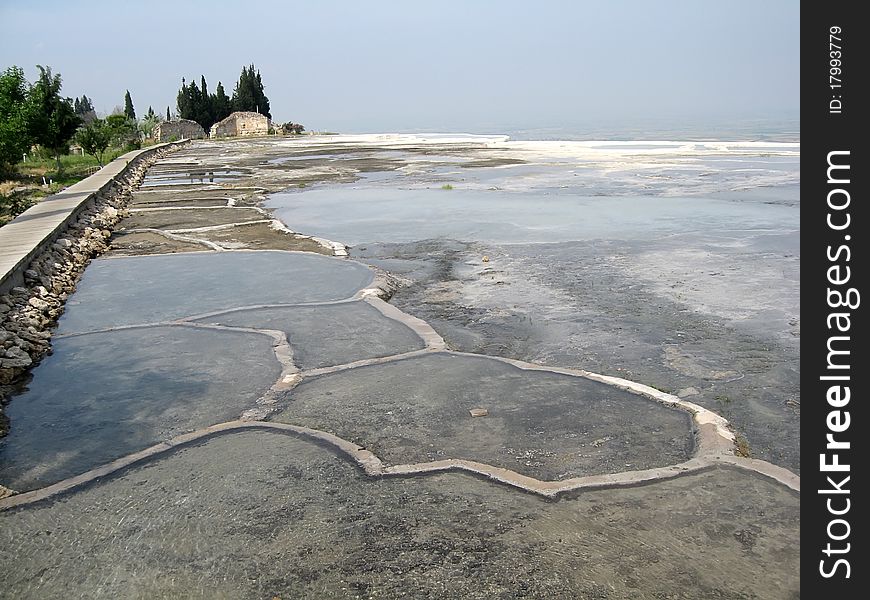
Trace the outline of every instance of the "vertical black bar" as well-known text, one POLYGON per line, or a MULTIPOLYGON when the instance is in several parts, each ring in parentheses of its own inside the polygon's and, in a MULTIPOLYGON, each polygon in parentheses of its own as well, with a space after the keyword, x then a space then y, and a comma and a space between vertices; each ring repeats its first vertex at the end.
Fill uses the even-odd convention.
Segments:
POLYGON ((869 61, 866 41, 870 24, 858 16, 859 2, 804 2, 801 12, 801 144, 802 267, 801 290, 803 312, 802 323, 802 413, 801 586, 805 598, 851 599, 867 597, 870 566, 866 547, 870 540, 860 518, 870 508, 857 488, 867 486, 866 459, 870 426, 866 421, 870 371, 864 302, 870 302, 870 295, 862 299, 868 266, 864 238, 870 228, 866 211, 868 167, 863 112, 869 108, 866 95, 869 61))

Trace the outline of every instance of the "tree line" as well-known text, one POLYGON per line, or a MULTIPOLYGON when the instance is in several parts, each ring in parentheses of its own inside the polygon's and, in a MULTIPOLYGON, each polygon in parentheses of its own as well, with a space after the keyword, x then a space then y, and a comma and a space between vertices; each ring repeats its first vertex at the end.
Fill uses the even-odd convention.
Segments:
MULTIPOLYGON (((142 139, 151 138, 155 128, 163 119, 149 106, 146 115, 138 119, 130 92, 126 90, 123 107, 118 106, 112 114, 102 119, 97 117, 92 99, 84 95, 73 99, 61 96, 62 80, 60 74, 53 74, 51 68, 37 65, 39 76, 33 84, 29 83, 20 67, 13 66, 0 73, 0 172, 10 171, 34 145, 50 151, 56 162, 58 172, 62 169, 60 155, 68 153, 71 142, 75 141, 102 166, 104 155, 109 147, 127 150, 140 147, 142 139)), ((198 122, 206 132, 216 123, 236 111, 258 112, 271 119, 270 102, 265 93, 260 71, 252 64, 243 68, 230 98, 219 81, 214 93, 209 93, 205 77, 201 76, 199 84, 182 79, 182 85, 177 95, 177 116, 198 122)), ((280 127, 283 133, 302 133, 305 127, 289 121, 280 127)), ((171 120, 170 109, 167 105, 165 121, 171 120)))
POLYGON ((39 75, 33 85, 27 81, 21 68, 16 66, 7 68, 0 76, 0 170, 10 170, 35 143, 52 152, 60 170, 60 155, 67 152, 69 142, 82 122, 80 116, 76 114, 72 100, 61 96, 62 79, 60 75, 52 73, 51 68, 38 65, 39 75))
POLYGON ((199 87, 194 80, 189 83, 183 78, 181 88, 177 95, 177 113, 180 118, 192 120, 199 123, 207 133, 213 124, 217 123, 236 111, 257 112, 271 118, 269 98, 265 95, 261 75, 252 63, 249 67, 243 67, 239 79, 234 88, 232 97, 228 97, 222 84, 218 82, 214 93, 209 93, 205 77, 201 75, 199 87))
POLYGON ((85 95, 74 99, 61 96, 62 76, 52 72, 51 68, 38 65, 39 75, 33 84, 29 83, 20 67, 13 66, 0 73, 0 172, 12 172, 16 164, 35 146, 45 149, 55 158, 58 173, 62 170, 60 156, 68 153, 71 142, 78 143, 85 152, 95 157, 102 167, 104 153, 110 146, 124 150, 141 147, 141 138, 150 137, 154 128, 160 120, 151 107, 143 118, 137 120, 130 93, 126 91, 123 110, 119 106, 115 112, 104 119, 97 118, 92 100, 85 95))

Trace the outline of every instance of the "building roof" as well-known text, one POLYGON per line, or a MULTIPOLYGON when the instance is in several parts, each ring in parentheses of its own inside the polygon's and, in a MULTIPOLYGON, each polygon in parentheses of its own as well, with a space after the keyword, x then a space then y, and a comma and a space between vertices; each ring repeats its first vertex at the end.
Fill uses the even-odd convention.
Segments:
POLYGON ((217 123, 215 123, 212 127, 223 124, 228 123, 233 120, 240 117, 257 118, 259 117, 268 121, 268 117, 260 113, 255 112, 241 111, 236 111, 217 123))

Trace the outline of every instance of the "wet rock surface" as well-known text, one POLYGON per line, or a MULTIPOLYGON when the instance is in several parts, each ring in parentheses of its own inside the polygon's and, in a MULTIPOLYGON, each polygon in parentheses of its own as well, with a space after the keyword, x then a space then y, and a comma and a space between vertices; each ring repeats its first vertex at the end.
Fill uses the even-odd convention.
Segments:
MULTIPOLYGON (((754 456, 800 470, 799 321, 781 309, 786 303, 773 298, 757 317, 738 319, 702 312, 683 299, 663 296, 656 285, 637 276, 631 257, 643 255, 646 244, 601 242, 499 246, 444 240, 430 240, 405 244, 367 244, 353 249, 354 256, 397 274, 408 282, 390 300, 396 306, 429 322, 454 349, 567 367, 580 365, 589 370, 643 382, 673 394, 691 386, 699 393, 690 399, 724 416, 748 439, 754 456)), ((785 292, 773 279, 765 279, 777 292, 785 292)), ((698 277, 714 280, 709 270, 698 277)), ((674 283, 676 291, 691 286, 674 283)), ((695 275, 687 269, 684 280, 695 275)))
POLYGON ((227 434, 140 466, 68 496, 25 509, 0 513, 0 580, 6 593, 25 599, 86 594, 90 597, 211 598, 375 597, 452 598, 654 598, 793 599, 798 597, 798 498, 779 485, 744 472, 720 469, 639 488, 591 491, 555 503, 455 473, 403 479, 368 479, 344 460, 311 443, 274 433, 227 434))
POLYGON ((361 264, 308 253, 264 252, 209 252, 116 258, 96 261, 83 278, 77 294, 68 303, 67 311, 60 324, 65 333, 99 330, 111 327, 166 321, 217 311, 249 306, 326 302, 346 299, 373 280, 372 272, 361 264))
POLYGON ((10 396, 19 390, 28 368, 40 360, 50 348, 50 332, 63 312, 66 299, 75 290, 79 277, 92 258, 106 251, 112 227, 127 214, 126 209, 131 197, 131 193, 141 182, 150 164, 174 151, 178 147, 168 147, 139 158, 120 176, 102 192, 95 195, 88 205, 82 209, 73 223, 35 257, 24 273, 24 286, 13 288, 10 293, 0 296, 0 331, 4 350, 0 354, 0 439, 8 430, 8 418, 3 410, 10 396))
POLYGON ((239 332, 204 330, 185 327, 153 327, 54 339, 53 352, 33 372, 33 377, 24 392, 7 407, 13 425, 8 435, 0 440, 0 481, 18 491, 32 490, 62 480, 187 432, 219 422, 235 419, 258 400, 278 377, 281 368, 273 354, 271 340, 261 335, 239 332))
POLYGON ((679 463, 689 458, 694 446, 689 415, 601 383, 554 373, 527 371, 484 357, 439 353, 322 376, 305 381, 290 393, 287 407, 275 419, 337 434, 369 449, 389 464, 418 463, 447 459, 466 459, 508 469, 542 480, 556 480, 585 475, 651 468, 679 463), (468 411, 477 407, 486 407, 487 417, 473 418, 468 411))
POLYGON ((197 320, 203 323, 210 323, 232 327, 244 327, 284 331, 294 351, 294 363, 303 369, 312 369, 350 363, 360 360, 387 356, 424 349, 424 342, 406 326, 384 316, 362 300, 334 305, 304 306, 288 308, 266 308, 231 312, 197 320))
MULTIPOLYGON (((632 157, 627 170, 598 155, 592 165, 573 164, 550 148, 511 149, 491 142, 420 141, 386 136, 365 142, 353 138, 263 139, 197 143, 155 165, 143 186, 90 233, 118 257, 94 262, 66 307, 54 355, 35 368, 30 388, 15 398, 10 475, 22 491, 193 429, 197 442, 164 444, 153 456, 57 494, 50 488, 0 499, 0 588, 17 597, 139 597, 702 598, 798 598, 799 502, 796 482, 735 458, 736 470, 697 460, 692 473, 668 466, 638 487, 558 492, 556 501, 521 481, 487 481, 500 466, 529 476, 554 479, 591 473, 607 482, 611 474, 684 461, 697 450, 689 414, 636 394, 582 378, 517 368, 489 358, 445 353, 438 332, 456 349, 592 370, 647 383, 731 416, 758 455, 794 466, 799 400, 794 375, 798 332, 792 278, 797 262, 784 232, 725 232, 700 250, 701 230, 680 238, 670 214, 656 217, 657 238, 574 239, 578 227, 563 218, 567 239, 546 240, 546 223, 512 222, 506 212, 491 223, 479 212, 467 237, 424 240, 410 217, 387 229, 412 236, 401 242, 365 237, 365 219, 347 240, 304 221, 282 223, 260 209, 270 193, 285 191, 302 207, 310 186, 337 191, 348 205, 353 186, 417 189, 380 198, 437 198, 430 215, 464 211, 457 187, 494 192, 546 185, 546 194, 584 196, 582 229, 597 232, 609 209, 587 193, 642 195, 650 203, 688 191, 739 204, 748 196, 716 192, 730 187, 792 183, 795 159, 788 148, 759 159, 757 149, 729 149, 728 161, 758 166, 751 175, 690 153, 676 162, 632 157), (451 457, 489 461, 489 470, 398 475, 386 466, 451 457), (431 323, 438 331, 376 300, 347 302, 356 295, 394 296, 396 306, 431 323), (386 280, 357 262, 310 254, 346 255, 347 242, 353 255, 391 274, 386 280), (281 420, 320 428, 290 435, 281 420), (766 310, 747 312, 743 298, 761 299, 766 310), (772 269, 781 269, 780 288, 770 285, 772 269), (419 358, 394 358, 411 349, 419 358), (719 289, 736 290, 722 302, 719 289)), ((25 361, 19 350, 48 345, 37 314, 52 316, 51 282, 35 267, 25 288, 0 299, 0 316, 24 306, 28 317, 4 333, 1 361, 25 361)), ((750 206, 737 211, 752 230, 793 225, 789 212, 777 223, 750 206)), ((375 223, 380 205, 344 207, 323 221, 334 225, 369 211, 375 223)), ((787 211, 796 202, 775 188, 763 201, 787 211)), ((71 236, 51 249, 59 255, 84 256, 71 236)), ((720 435, 714 452, 732 455, 734 443, 720 435)), ((703 209, 675 199, 662 204, 701 213, 703 209)))

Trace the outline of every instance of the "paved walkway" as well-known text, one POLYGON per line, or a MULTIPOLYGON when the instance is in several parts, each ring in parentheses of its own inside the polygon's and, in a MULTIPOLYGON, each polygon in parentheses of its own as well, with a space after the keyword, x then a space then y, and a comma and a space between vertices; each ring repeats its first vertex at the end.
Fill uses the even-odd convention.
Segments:
POLYGON ((167 143, 129 152, 119 157, 91 176, 73 185, 59 193, 46 198, 20 215, 0 229, 0 290, 14 285, 15 273, 21 273, 46 242, 50 241, 57 234, 75 217, 78 212, 93 196, 108 187, 116 178, 124 173, 129 163, 156 150, 171 145, 167 143))

